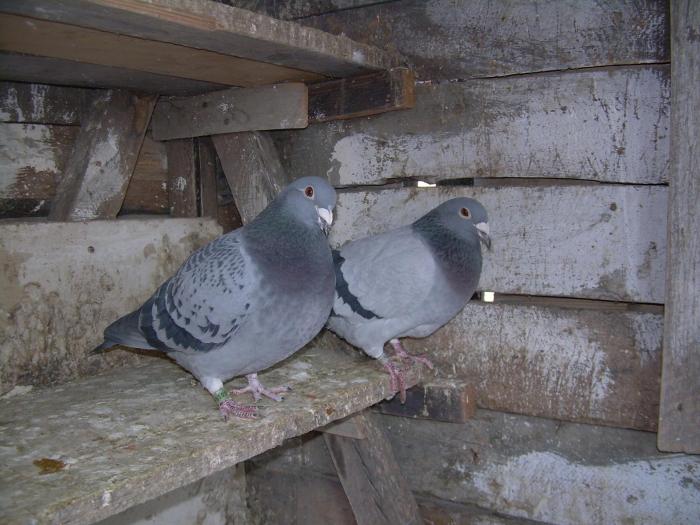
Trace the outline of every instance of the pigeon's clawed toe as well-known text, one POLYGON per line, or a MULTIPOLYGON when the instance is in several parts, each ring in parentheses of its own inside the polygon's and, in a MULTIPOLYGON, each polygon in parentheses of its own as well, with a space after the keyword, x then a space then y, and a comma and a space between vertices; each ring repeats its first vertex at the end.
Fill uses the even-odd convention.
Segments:
POLYGON ((285 396, 279 395, 289 391, 291 387, 284 385, 275 387, 267 388, 258 380, 256 372, 246 376, 249 383, 245 388, 229 390, 231 395, 238 395, 251 392, 255 401, 261 400, 263 396, 267 397, 275 401, 279 402, 283 400, 285 396))
POLYGON ((219 403, 219 410, 224 420, 228 421, 229 417, 233 416, 244 419, 257 419, 257 408, 253 406, 242 405, 230 399, 226 399, 219 403))
POLYGON ((401 403, 405 403, 406 399, 406 385, 405 376, 402 370, 393 363, 387 359, 387 360, 382 363, 390 376, 391 382, 391 387, 392 391, 396 392, 398 391, 400 397, 401 403))
POLYGON ((434 366, 430 359, 423 355, 412 355, 407 353, 399 339, 392 339, 390 342, 397 356, 399 356, 404 362, 408 362, 412 364, 417 363, 421 364, 427 367, 428 369, 433 370, 434 366))

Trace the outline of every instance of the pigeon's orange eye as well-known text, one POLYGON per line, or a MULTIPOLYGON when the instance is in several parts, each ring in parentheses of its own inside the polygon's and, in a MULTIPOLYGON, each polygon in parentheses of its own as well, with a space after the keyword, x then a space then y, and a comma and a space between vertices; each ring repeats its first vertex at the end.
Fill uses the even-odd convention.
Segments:
POLYGON ((314 188, 311 186, 307 186, 304 191, 306 197, 311 198, 315 197, 314 196, 314 188))
POLYGON ((465 207, 462 207, 459 212, 460 216, 467 219, 471 217, 471 213, 469 209, 465 207))

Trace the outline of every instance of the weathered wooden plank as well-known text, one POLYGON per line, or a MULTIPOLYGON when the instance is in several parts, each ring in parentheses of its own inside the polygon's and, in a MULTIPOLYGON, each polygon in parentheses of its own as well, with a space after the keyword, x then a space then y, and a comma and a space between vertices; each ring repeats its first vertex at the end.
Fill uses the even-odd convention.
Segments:
POLYGON ((190 253, 220 233, 219 227, 211 220, 126 219, 117 221, 94 221, 82 223, 10 222, 0 223, 0 258, 3 262, 0 283, 3 292, 0 297, 0 393, 4 393, 18 385, 41 385, 60 382, 99 371, 108 367, 140 360, 135 354, 122 351, 111 352, 102 360, 87 360, 84 353, 98 343, 105 325, 137 306, 166 278, 170 276, 190 253))
POLYGON ((332 13, 313 18, 304 18, 302 23, 336 34, 342 33, 357 41, 400 52, 416 69, 418 77, 424 79, 459 79, 600 66, 669 61, 668 5, 666 1, 644 0, 615 0, 601 3, 593 0, 574 2, 520 0, 494 3, 482 0, 467 3, 450 0, 405 0, 332 13))
POLYGON ((421 521, 415 500, 395 461, 391 446, 371 413, 357 414, 353 419, 367 437, 360 440, 327 433, 323 435, 358 525, 403 524, 416 524, 421 521))
POLYGON ((319 431, 343 437, 355 439, 366 439, 367 437, 364 426, 358 423, 355 416, 351 416, 351 417, 335 421, 328 425, 318 428, 319 431))
MULTIPOLYGON (((303 434, 337 419, 361 411, 392 393, 387 374, 373 362, 329 348, 311 346, 281 366, 263 373, 261 379, 268 384, 290 384, 294 388, 282 403, 264 403, 261 409, 265 416, 255 421, 223 422, 209 394, 200 387, 193 387, 190 375, 168 360, 150 358, 148 365, 117 370, 50 390, 34 392, 0 401, 0 419, 8 423, 0 427, 0 436, 4 445, 0 450, 3 475, 0 479, 0 520, 6 524, 92 523, 221 470, 281 444, 285 439, 303 434), (42 476, 33 462, 42 458, 56 459, 68 467, 42 476)), ((409 382, 412 387, 420 378, 420 370, 409 371, 409 382)), ((134 280, 134 272, 129 271, 129 279, 134 280)))
POLYGON ((164 140, 247 131, 303 128, 308 125, 308 89, 303 83, 287 83, 283 84, 243 89, 232 89, 191 97, 182 97, 160 98, 153 115, 153 135, 156 140, 164 140))
POLYGON ((196 217, 198 213, 197 192, 197 168, 195 156, 194 143, 193 139, 178 139, 180 140, 169 141, 166 145, 168 164, 168 186, 170 214, 176 217, 196 217))
MULTIPOLYGON (((0 217, 46 216, 55 195, 56 185, 63 175, 79 130, 77 126, 54 126, 2 123, 0 127, 0 217)), ((122 213, 168 213, 167 177, 163 144, 152 140, 147 135, 144 139, 122 206, 122 213)))
POLYGON ((217 158, 215 149, 211 139, 207 137, 203 137, 196 141, 198 163, 199 181, 199 189, 201 208, 201 216, 206 217, 218 217, 218 200, 217 177, 217 158))
MULTIPOLYGON (((477 396, 476 389, 473 384, 459 379, 432 379, 427 383, 419 385, 407 391, 405 404, 398 397, 378 404, 376 408, 381 414, 417 418, 457 423, 461 423, 474 416, 476 410, 477 396)), ((464 335, 466 340, 469 336, 468 333, 464 335)))
POLYGON ((394 0, 298 0, 290 2, 279 2, 276 0, 226 0, 227 3, 236 7, 266 14, 269 16, 283 20, 291 20, 305 17, 312 16, 344 9, 352 9, 365 6, 394 0))
POLYGON ((246 132, 233 134, 217 135, 212 137, 218 155, 239 212, 244 224, 249 222, 262 211, 287 184, 288 180, 281 166, 276 149, 269 136, 256 132, 246 132))
POLYGON ((272 83, 288 80, 316 80, 324 77, 316 74, 239 58, 196 48, 142 39, 124 35, 8 14, 0 14, 0 26, 2 33, 0 48, 6 52, 21 53, 112 67, 118 67, 230 86, 247 86, 272 83))
POLYGON ((700 95, 695 88, 700 82, 700 5, 696 2, 685 0, 672 4, 672 106, 671 169, 669 199, 669 250, 667 272, 667 286, 660 416, 659 425, 659 448, 663 450, 700 453, 700 213, 698 209, 700 198, 700 95))
POLYGON ((652 303, 663 303, 666 253, 666 210, 667 188, 658 186, 590 185, 589 186, 476 188, 465 187, 409 188, 371 192, 341 192, 338 199, 336 223, 331 232, 331 242, 335 247, 348 241, 410 223, 443 201, 459 196, 471 196, 481 201, 488 211, 493 250, 484 254, 484 263, 479 289, 505 293, 560 296, 652 303))
POLYGON ((49 215, 49 219, 61 221, 116 217, 122 205, 127 187, 157 98, 150 95, 136 95, 128 92, 115 90, 105 92, 94 99, 90 112, 81 126, 70 158, 67 163, 64 175, 59 182, 49 215))
POLYGON ((327 81, 311 84, 309 88, 309 123, 315 123, 374 115, 396 110, 413 108, 415 104, 415 96, 414 91, 415 79, 412 71, 406 68, 396 68, 391 70, 355 77, 327 81))
POLYGON ((371 118, 316 125, 301 131, 275 133, 286 170, 295 178, 303 175, 328 176, 334 185, 381 184, 390 179, 408 177, 431 181, 457 178, 506 177, 565 178, 648 184, 665 182, 668 177, 669 82, 667 66, 620 67, 609 71, 585 71, 439 84, 417 84, 416 89, 416 107, 410 111, 389 113, 371 118))
MULTIPOLYGON (((462 424, 448 424, 426 420, 378 416, 392 446, 403 475, 414 493, 428 495, 436 500, 471 505, 503 515, 549 523, 580 525, 618 523, 641 523, 659 525, 671 523, 693 524, 700 513, 700 456, 659 453, 656 447, 656 436, 652 433, 582 424, 479 410, 474 418, 462 424)), ((301 468, 288 461, 286 469, 302 478, 308 472, 331 475, 335 469, 325 453, 323 438, 304 439, 303 447, 295 447, 292 453, 304 459, 301 468)), ((277 470, 283 462, 275 455, 270 470, 277 470)), ((259 457, 252 461, 257 468, 266 468, 259 457)))
POLYGON ((570 421, 586 422, 652 431, 657 429, 663 315, 661 311, 653 312, 577 309, 509 304, 470 302, 458 316, 428 339, 406 340, 407 350, 429 354, 441 375, 456 378, 474 387, 476 402, 483 408, 570 421))
POLYGON ((31 0, 20 3, 4 0, 0 5, 1 12, 27 15, 40 20, 49 20, 149 40, 186 46, 250 60, 265 62, 331 76, 347 76, 377 69, 387 69, 399 65, 397 56, 363 44, 359 44, 345 37, 339 37, 293 23, 277 20, 263 15, 205 0, 154 0, 147 2, 128 0, 84 0, 62 4, 48 3, 44 0, 31 0))
POLYGON ((34 84, 0 81, 0 122, 39 124, 78 125, 82 114, 94 95, 93 90, 54 86, 43 84, 34 84))
POLYGON ((99 88, 119 88, 168 95, 188 95, 221 89, 227 86, 183 78, 155 74, 123 68, 104 66, 54 58, 0 52, 0 79, 43 84, 49 81, 53 84, 99 88))

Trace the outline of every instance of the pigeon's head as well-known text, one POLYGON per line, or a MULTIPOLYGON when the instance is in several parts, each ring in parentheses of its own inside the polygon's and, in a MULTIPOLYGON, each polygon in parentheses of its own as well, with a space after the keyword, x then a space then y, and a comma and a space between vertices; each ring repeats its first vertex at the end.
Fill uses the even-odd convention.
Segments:
POLYGON ((335 190, 328 182, 321 178, 309 176, 298 179, 289 185, 285 190, 286 198, 296 212, 302 219, 312 221, 320 226, 323 232, 327 235, 333 222, 333 212, 336 202, 336 194, 335 190))
POLYGON ((436 207, 423 218, 440 223, 442 227, 446 228, 461 238, 466 238, 476 236, 490 251, 491 245, 491 240, 489 234, 489 230, 487 213, 484 207, 477 201, 473 199, 465 197, 460 197, 449 200, 436 207))

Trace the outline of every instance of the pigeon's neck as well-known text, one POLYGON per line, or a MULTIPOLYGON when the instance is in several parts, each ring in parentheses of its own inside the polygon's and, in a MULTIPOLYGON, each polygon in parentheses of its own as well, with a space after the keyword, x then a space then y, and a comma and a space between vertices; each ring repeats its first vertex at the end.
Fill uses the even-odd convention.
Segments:
POLYGON ((430 247, 441 267, 450 280, 461 283, 468 287, 476 286, 476 282, 472 283, 474 279, 478 280, 481 271, 482 261, 480 242, 477 233, 463 232, 459 235, 444 226, 434 217, 426 216, 415 222, 412 227, 424 240, 430 247))

